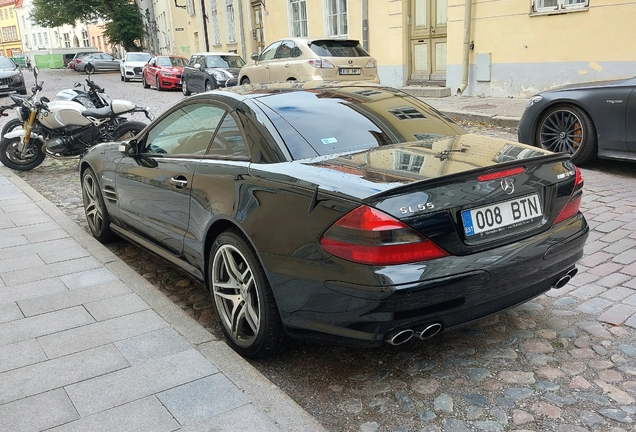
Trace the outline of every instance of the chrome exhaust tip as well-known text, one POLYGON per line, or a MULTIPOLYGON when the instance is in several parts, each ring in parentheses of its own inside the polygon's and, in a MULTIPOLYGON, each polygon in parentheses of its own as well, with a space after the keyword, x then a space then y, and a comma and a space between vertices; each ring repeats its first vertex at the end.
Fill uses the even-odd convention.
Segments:
POLYGON ((578 272, 578 268, 574 267, 576 268, 571 269, 567 274, 571 278, 573 278, 578 272))
POLYGON ((443 328, 441 323, 434 323, 421 328, 423 329, 415 331, 415 337, 420 338, 418 339, 424 340, 432 337, 439 333, 443 328))
POLYGON ((552 288, 557 289, 559 289, 563 287, 570 281, 571 277, 568 273, 557 280, 552 287, 552 288))
POLYGON ((390 332, 385 335, 384 341, 392 345, 400 345, 405 343, 409 341, 414 335, 414 330, 410 329, 405 329, 401 330, 395 330, 390 332))

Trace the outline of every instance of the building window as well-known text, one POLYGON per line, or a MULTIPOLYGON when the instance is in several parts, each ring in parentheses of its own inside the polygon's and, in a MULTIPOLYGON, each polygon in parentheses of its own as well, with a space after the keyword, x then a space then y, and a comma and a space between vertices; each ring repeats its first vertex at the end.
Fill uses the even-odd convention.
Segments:
MULTIPOLYGON (((69 33, 65 33, 63 34, 64 40, 64 46, 67 47, 71 47, 71 42, 69 33)), ((35 34, 34 36, 34 44, 35 42, 35 34)))
POLYGON ((587 10, 589 7, 589 0, 532 0, 532 13, 562 13, 575 10, 587 10))
POLYGON ((235 24, 234 9, 233 0, 226 0, 227 26, 227 31, 228 43, 236 43, 236 33, 235 24))
POLYGON ((87 30, 82 30, 82 43, 84 47, 88 47, 89 45, 89 36, 87 30))
POLYGON ((37 49, 37 39, 36 34, 32 34, 33 44, 33 48, 36 49, 37 49))
POLYGON ((3 27, 2 30, 2 35, 3 41, 17 41, 18 39, 17 31, 16 26, 10 26, 8 27, 3 27))
POLYGON ((45 32, 44 34, 43 32, 43 41, 45 46, 48 46, 49 44, 48 35, 49 34, 45 32))
POLYGON ((186 9, 187 13, 191 16, 195 15, 196 13, 195 5, 193 0, 186 0, 186 9))
POLYGON ((289 0, 289 13, 291 20, 291 37, 307 37, 308 33, 307 28, 307 19, 306 0, 289 0))
POLYGON ((211 13, 213 32, 213 45, 221 45, 221 38, 217 6, 217 0, 211 0, 211 13))
POLYGON ((394 160, 394 169, 407 171, 417 173, 419 173, 425 161, 425 156, 412 154, 399 151, 395 151, 394 160))
POLYGON ((408 106, 404 106, 400 107, 395 107, 387 110, 392 114, 400 120, 419 119, 425 119, 426 117, 420 112, 416 109, 412 107, 408 106))
POLYGON ((347 0, 326 0, 327 33, 327 35, 331 37, 338 36, 346 36, 348 32, 347 19, 347 0))

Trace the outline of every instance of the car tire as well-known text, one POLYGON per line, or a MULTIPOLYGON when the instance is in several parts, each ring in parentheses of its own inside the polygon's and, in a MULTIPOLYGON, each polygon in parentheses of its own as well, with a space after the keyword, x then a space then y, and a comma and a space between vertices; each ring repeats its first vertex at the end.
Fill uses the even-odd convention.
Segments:
POLYGON ((244 77, 243 79, 242 77, 240 84, 242 85, 246 85, 251 83, 249 78, 248 77, 244 77))
POLYGON ((23 121, 17 118, 14 118, 10 120, 2 127, 2 129, 0 133, 0 139, 4 137, 5 134, 12 131, 16 129, 21 129, 23 126, 23 121))
POLYGON ((148 84, 146 80, 145 75, 142 75, 142 84, 144 89, 147 89, 151 87, 150 84, 148 84))
POLYGON ((210 290, 216 312, 229 346, 242 356, 252 358, 264 358, 275 354, 286 345, 287 337, 282 324, 276 303, 265 273, 252 249, 240 231, 236 229, 230 229, 218 236, 212 245, 209 257, 208 276, 210 290))
POLYGON ((163 89, 162 90, 160 79, 158 74, 156 77, 156 87, 157 91, 162 91, 163 89))
POLYGON ((128 77, 124 76, 123 79, 124 82, 130 82, 130 79, 128 77))
POLYGON ((95 68, 92 64, 88 63, 84 69, 84 70, 87 74, 91 74, 95 73, 95 68))
POLYGON ((191 93, 187 88, 186 82, 183 78, 182 81, 182 92, 184 96, 190 96, 191 94, 191 93))
POLYGON ((569 153, 574 164, 581 165, 589 162, 596 157, 597 147, 597 140, 595 128, 592 120, 588 114, 576 106, 569 104, 562 104, 550 108, 541 116, 537 127, 535 140, 536 144, 542 148, 555 152, 564 152, 569 153))
POLYGON ((124 81, 124 77, 122 73, 121 72, 120 70, 120 81, 124 82, 122 81, 124 81))
POLYGON ((110 228, 110 219, 105 204, 99 183, 95 174, 91 168, 88 168, 83 172, 81 184, 84 210, 89 228, 93 236, 102 243, 107 243, 113 240, 114 236, 110 228))
POLYGON ((213 85, 210 81, 206 81, 205 84, 205 91, 208 92, 214 90, 214 86, 213 85))

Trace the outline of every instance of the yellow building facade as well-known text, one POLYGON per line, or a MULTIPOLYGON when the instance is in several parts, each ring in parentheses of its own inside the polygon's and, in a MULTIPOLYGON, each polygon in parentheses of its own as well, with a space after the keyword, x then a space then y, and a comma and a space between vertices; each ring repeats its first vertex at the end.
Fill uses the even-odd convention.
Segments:
POLYGON ((18 19, 14 9, 15 5, 15 0, 0 0, 0 48, 2 51, 2 55, 9 57, 14 57, 22 53, 22 44, 18 24, 18 19))

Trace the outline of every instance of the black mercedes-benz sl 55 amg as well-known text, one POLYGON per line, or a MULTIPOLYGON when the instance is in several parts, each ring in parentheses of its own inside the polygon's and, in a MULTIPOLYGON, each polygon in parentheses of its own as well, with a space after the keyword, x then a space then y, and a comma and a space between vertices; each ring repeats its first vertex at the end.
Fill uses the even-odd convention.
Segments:
POLYGON ((369 84, 309 82, 246 86, 200 94, 176 104, 129 142, 98 144, 80 162, 85 211, 91 231, 98 240, 106 241, 116 234, 138 244, 181 267, 208 286, 229 345, 246 357, 264 357, 279 351, 288 338, 361 346, 404 343, 414 337, 422 339, 518 305, 552 288, 563 287, 575 273, 589 229, 579 209, 583 185, 581 174, 567 156, 517 143, 469 133, 421 101, 395 89, 369 84))

